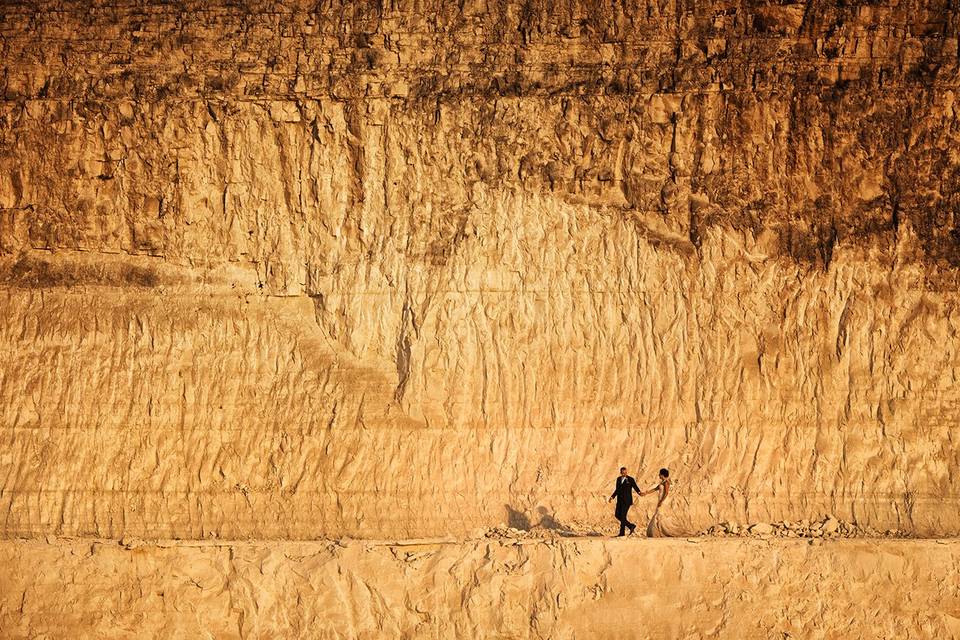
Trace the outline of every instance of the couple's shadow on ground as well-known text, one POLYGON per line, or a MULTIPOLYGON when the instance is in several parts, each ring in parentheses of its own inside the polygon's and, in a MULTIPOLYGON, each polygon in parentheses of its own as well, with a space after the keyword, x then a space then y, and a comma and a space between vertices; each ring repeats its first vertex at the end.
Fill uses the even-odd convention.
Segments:
POLYGON ((530 531, 539 529, 553 532, 562 537, 600 536, 601 532, 590 530, 575 530, 559 521, 543 506, 537 507, 536 511, 539 515, 539 522, 532 522, 527 513, 518 510, 509 505, 504 505, 507 512, 507 523, 509 527, 524 531, 530 531))

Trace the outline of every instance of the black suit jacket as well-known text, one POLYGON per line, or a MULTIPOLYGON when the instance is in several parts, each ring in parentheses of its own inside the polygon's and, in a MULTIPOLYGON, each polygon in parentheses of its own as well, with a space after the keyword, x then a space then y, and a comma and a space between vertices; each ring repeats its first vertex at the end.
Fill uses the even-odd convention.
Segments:
POLYGON ((636 491, 639 495, 640 491, 633 477, 629 476, 622 477, 618 476, 616 480, 615 489, 611 497, 617 496, 617 506, 632 505, 632 491, 636 491))

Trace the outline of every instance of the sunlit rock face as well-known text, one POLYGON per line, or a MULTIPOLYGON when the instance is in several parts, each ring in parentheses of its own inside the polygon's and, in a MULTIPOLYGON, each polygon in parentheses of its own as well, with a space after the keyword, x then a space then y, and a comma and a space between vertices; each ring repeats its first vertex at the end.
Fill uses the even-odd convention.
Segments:
POLYGON ((841 540, 814 547, 798 540, 560 540, 505 544, 475 539, 448 544, 305 541, 188 541, 125 548, 113 541, 59 540, 52 545, 42 540, 15 540, 0 545, 0 623, 9 638, 291 638, 518 639, 617 639, 708 638, 760 640, 789 637, 890 638, 952 638, 960 628, 956 568, 960 560, 960 542, 940 540, 841 540), (896 585, 909 584, 910 598, 903 598, 896 585))
POLYGON ((876 527, 939 535, 960 533, 960 390, 960 148, 957 9, 938 2, 859 6, 828 2, 763 6, 733 2, 472 2, 219 3, 189 2, 90 7, 84 2, 5 2, 0 10, 0 514, 0 534, 258 538, 450 535, 502 523, 596 529, 613 523, 606 497, 621 464, 646 483, 665 465, 674 477, 673 515, 677 530, 693 531, 717 521, 749 522, 834 515, 876 527))

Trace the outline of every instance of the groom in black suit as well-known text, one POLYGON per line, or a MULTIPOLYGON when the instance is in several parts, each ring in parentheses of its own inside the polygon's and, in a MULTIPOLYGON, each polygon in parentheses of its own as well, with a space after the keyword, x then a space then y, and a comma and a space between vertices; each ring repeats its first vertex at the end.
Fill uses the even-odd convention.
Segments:
POLYGON ((620 522, 620 531, 618 537, 625 536, 625 529, 629 528, 631 536, 635 529, 636 525, 627 521, 627 515, 628 511, 632 505, 632 492, 635 491, 639 494, 643 495, 641 491, 638 487, 633 477, 627 475, 627 471, 626 467, 620 467, 620 475, 616 480, 615 490, 608 501, 612 501, 615 496, 617 500, 615 516, 620 522))

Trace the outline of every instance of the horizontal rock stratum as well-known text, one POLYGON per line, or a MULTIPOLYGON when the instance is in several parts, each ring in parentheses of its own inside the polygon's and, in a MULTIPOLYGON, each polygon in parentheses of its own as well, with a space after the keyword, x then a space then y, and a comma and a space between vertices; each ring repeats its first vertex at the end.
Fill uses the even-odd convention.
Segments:
POLYGON ((718 638, 734 640, 781 638, 953 638, 960 634, 960 594, 956 581, 960 544, 955 541, 885 541, 849 540, 814 546, 798 541, 677 540, 479 542, 403 544, 353 541, 242 543, 164 543, 128 549, 103 541, 5 542, 0 547, 0 626, 14 637, 83 638, 171 637, 260 638, 552 638, 718 638))
POLYGON ((674 479, 673 511, 680 529, 824 517, 920 535, 958 534, 960 373, 960 128, 957 123, 959 10, 945 3, 533 2, 140 2, 136 3, 4 2, 0 31, 0 535, 292 538, 452 535, 499 524, 602 529, 613 522, 606 498, 619 465, 646 483, 665 465, 674 479))

